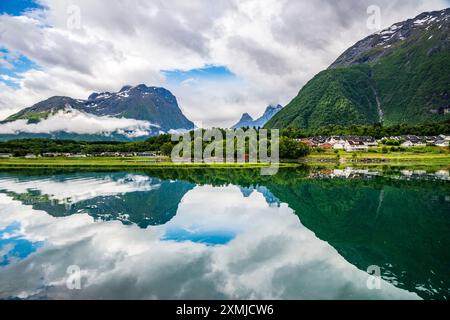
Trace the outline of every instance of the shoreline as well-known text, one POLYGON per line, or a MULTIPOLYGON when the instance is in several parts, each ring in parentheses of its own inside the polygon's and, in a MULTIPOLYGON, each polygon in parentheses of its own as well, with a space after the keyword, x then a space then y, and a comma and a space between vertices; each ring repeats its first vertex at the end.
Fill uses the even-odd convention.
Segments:
MULTIPOLYGON (((155 169, 168 169, 172 168, 181 169, 202 169, 206 168, 217 169, 257 169, 270 167, 270 164, 262 163, 175 163, 168 161, 149 161, 143 158, 40 158, 34 159, 12 158, 0 159, 0 169, 17 168, 70 168, 74 169, 81 168, 93 168, 118 169, 122 168, 137 169, 144 169, 148 168, 155 169)), ((303 163, 284 162, 277 165, 281 168, 290 167, 296 167, 304 165, 303 163)))
MULTIPOLYGON (((181 169, 202 169, 206 168, 215 169, 258 169, 271 166, 270 164, 260 163, 175 163, 165 160, 157 162, 142 157, 124 158, 107 158, 103 157, 89 158, 62 158, 37 158, 33 159, 19 158, 0 158, 0 169, 17 168, 68 168, 72 169, 93 168, 118 169, 124 168, 135 169, 144 169, 148 168, 157 169, 168 169, 172 168, 181 169)), ((369 167, 384 166, 450 166, 450 155, 445 153, 441 154, 421 153, 423 154, 389 154, 385 155, 365 153, 354 155, 341 153, 338 159, 335 154, 313 154, 297 161, 283 161, 278 164, 279 168, 306 166, 326 166, 340 167, 365 166, 369 167)))

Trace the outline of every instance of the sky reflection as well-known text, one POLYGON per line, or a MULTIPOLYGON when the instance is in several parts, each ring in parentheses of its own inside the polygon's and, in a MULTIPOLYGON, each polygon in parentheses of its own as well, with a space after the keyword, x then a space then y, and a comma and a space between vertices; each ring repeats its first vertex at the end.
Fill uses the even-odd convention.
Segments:
MULTIPOLYGON (((99 222, 84 212, 56 218, 43 210, 36 210, 4 193, 0 194, 0 230, 6 230, 20 222, 20 240, 35 245, 18 259, 9 259, 10 263, 0 268, 0 298, 37 298, 149 299, 180 298, 195 299, 351 299, 355 298, 384 299, 418 299, 417 295, 395 287, 387 282, 382 282, 381 290, 368 290, 366 284, 367 274, 346 261, 332 246, 316 237, 313 232, 304 227, 288 205, 281 202, 263 188, 244 193, 242 188, 234 185, 219 187, 202 185, 186 192, 179 203, 175 216, 165 224, 140 228, 136 225, 125 225, 116 220, 99 222), (72 265, 78 265, 83 273, 81 290, 68 290, 66 286, 67 268, 72 265)), ((82 185, 85 190, 89 190, 89 183, 98 187, 97 179, 84 179, 82 185)), ((47 190, 52 181, 44 180, 41 190, 47 190)), ((9 179, 8 189, 18 189, 9 179)), ((130 184, 135 184, 136 179, 130 179, 130 184)), ((74 194, 80 193, 74 188, 74 194)))

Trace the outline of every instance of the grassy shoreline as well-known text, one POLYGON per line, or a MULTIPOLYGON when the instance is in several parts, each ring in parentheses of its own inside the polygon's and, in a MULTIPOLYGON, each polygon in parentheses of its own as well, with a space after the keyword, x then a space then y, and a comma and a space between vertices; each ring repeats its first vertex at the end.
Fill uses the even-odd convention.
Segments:
POLYGON ((342 165, 358 165, 362 164, 370 166, 373 165, 384 165, 395 166, 400 165, 404 166, 413 165, 450 165, 450 154, 446 152, 440 153, 433 153, 429 152, 425 153, 401 152, 394 152, 385 154, 365 152, 366 153, 356 153, 340 152, 336 154, 333 152, 326 152, 324 153, 313 153, 304 159, 304 163, 317 165, 320 164, 332 163, 342 165))
MULTIPOLYGON (((176 168, 184 168, 188 169, 201 168, 227 169, 236 168, 241 169, 245 168, 252 169, 264 168, 269 166, 269 164, 259 163, 174 163, 167 160, 157 162, 149 160, 145 158, 136 157, 130 158, 110 158, 101 157, 97 158, 38 158, 34 159, 16 158, 12 158, 0 159, 0 169, 3 168, 139 168, 159 168, 163 169, 176 168)), ((288 163, 279 163, 279 167, 291 167, 300 166, 300 163, 288 163)))
MULTIPOLYGON (((178 168, 199 168, 230 169, 234 168, 245 169, 245 168, 252 169, 265 167, 269 164, 257 163, 176 163, 171 163, 169 158, 161 159, 157 162, 148 158, 141 157, 123 158, 107 158, 103 157, 93 158, 67 158, 38 158, 34 159, 18 158, 0 158, 0 168, 107 168, 159 168, 163 169, 178 168)), ((447 153, 440 153, 436 154, 430 153, 391 153, 387 154, 371 153, 339 153, 339 157, 333 152, 325 153, 314 153, 303 159, 299 162, 284 162, 279 163, 279 167, 293 167, 303 165, 338 166, 376 166, 385 165, 394 166, 427 165, 434 166, 439 165, 450 166, 450 155, 447 153)))

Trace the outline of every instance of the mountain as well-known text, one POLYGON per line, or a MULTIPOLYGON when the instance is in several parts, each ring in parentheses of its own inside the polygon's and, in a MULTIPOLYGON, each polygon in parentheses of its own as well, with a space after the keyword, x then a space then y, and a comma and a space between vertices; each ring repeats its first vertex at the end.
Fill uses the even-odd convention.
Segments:
POLYGON ((450 42, 450 8, 440 11, 422 13, 414 18, 393 25, 389 28, 363 39, 347 50, 326 70, 319 73, 302 88, 297 96, 280 112, 267 123, 267 128, 316 128, 327 125, 345 125, 383 123, 388 125, 406 123, 416 123, 446 120, 450 118, 450 42))
POLYGON ((195 185, 189 182, 169 180, 161 180, 143 175, 124 173, 71 173, 66 175, 52 176, 47 176, 40 186, 32 189, 18 189, 18 185, 29 185, 31 178, 18 175, 13 179, 2 175, 0 194, 7 194, 26 205, 30 205, 36 210, 44 211, 54 217, 64 217, 82 212, 91 216, 97 221, 104 221, 119 220, 126 225, 133 224, 145 229, 150 225, 162 225, 168 222, 176 215, 178 207, 182 199, 195 185), (56 198, 54 194, 45 194, 46 187, 53 187, 60 195, 69 192, 66 199, 56 198), (79 193, 77 198, 76 191, 70 190, 72 183, 77 183, 79 193), (84 190, 92 190, 91 194, 86 194, 84 190), (118 186, 120 192, 114 192, 118 186))
POLYGON ((92 93, 87 100, 81 100, 58 96, 52 97, 20 111, 0 123, 0 134, 9 137, 38 137, 77 138, 90 136, 89 140, 98 140, 104 137, 114 140, 129 139, 153 135, 174 130, 188 130, 194 128, 194 124, 184 116, 178 105, 176 98, 171 92, 163 88, 155 87, 148 87, 143 84, 136 86, 125 86, 118 92, 92 93))
POLYGON ((232 129, 236 129, 246 127, 253 127, 254 121, 254 120, 248 113, 244 113, 241 118, 236 124, 232 126, 232 129))
POLYGON ((255 120, 247 113, 244 113, 238 123, 236 123, 233 127, 232 125, 232 129, 236 129, 246 127, 250 127, 261 128, 276 114, 283 108, 280 104, 276 105, 277 106, 270 105, 267 107, 263 115, 259 118, 255 120))

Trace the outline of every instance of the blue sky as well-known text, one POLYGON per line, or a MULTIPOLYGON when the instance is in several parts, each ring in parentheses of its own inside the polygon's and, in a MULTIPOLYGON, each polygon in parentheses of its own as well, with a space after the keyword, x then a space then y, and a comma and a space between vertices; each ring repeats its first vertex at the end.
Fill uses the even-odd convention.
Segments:
POLYGON ((33 68, 35 69, 39 68, 33 62, 26 57, 22 55, 15 56, 10 54, 5 48, 0 48, 0 81, 15 89, 19 87, 18 83, 15 82, 15 79, 20 79, 20 73, 24 72, 33 68))
POLYGON ((5 228, 0 230, 0 249, 5 249, 9 248, 7 252, 2 256, 0 256, 0 267, 4 267, 10 264, 11 262, 24 259, 29 255, 37 250, 43 246, 43 242, 33 242, 23 238, 17 234, 20 230, 20 223, 13 223, 5 228), (12 235, 12 236, 5 237, 5 235, 12 235))
MULTIPOLYGON (((199 82, 212 81, 216 82, 221 81, 228 81, 235 80, 236 76, 225 66, 205 65, 204 67, 190 70, 160 70, 165 77, 168 85, 177 85, 198 84, 199 82)), ((25 56, 13 57, 6 48, 2 48, 0 43, 0 81, 12 88, 16 89, 20 86, 14 80, 20 78, 19 74, 24 72, 33 68, 38 68, 38 66, 25 56)), ((31 0, 1 0, 0 5, 0 14, 6 14, 16 16, 20 16, 26 11, 43 7, 36 2, 31 0)))
MULTIPOLYGON (((226 81, 235 80, 236 76, 225 66, 205 65, 204 67, 190 70, 160 70, 165 77, 168 85, 182 85, 192 83, 192 84, 207 81, 226 81)), ((2 48, 0 43, 0 81, 15 89, 18 88, 18 84, 8 78, 19 78, 18 74, 37 67, 31 60, 24 56, 16 57, 12 57, 6 48, 2 48)), ((43 7, 35 1, 31 0, 0 0, 0 14, 6 14, 16 16, 20 16, 26 11, 43 7)))
POLYGON ((176 228, 167 230, 165 235, 162 240, 170 241, 183 242, 190 241, 196 243, 201 243, 212 246, 219 245, 224 245, 228 243, 236 237, 235 233, 231 231, 220 230, 214 231, 215 230, 207 231, 203 230, 195 231, 189 231, 184 229, 180 229, 176 228))
POLYGON ((186 71, 180 70, 165 70, 161 71, 166 78, 167 84, 184 84, 189 82, 212 81, 225 81, 236 80, 236 76, 226 67, 222 66, 207 65, 202 68, 199 68, 186 71))
MULTIPOLYGON (((84 99, 92 92, 119 90, 123 85, 144 83, 150 86, 166 87, 176 96, 182 110, 189 119, 205 126, 231 126, 246 112, 258 117, 269 104, 287 104, 313 76, 330 65, 340 54, 357 41, 374 32, 367 24, 367 7, 374 4, 373 0, 322 1, 296 0, 262 1, 258 0, 234 1, 219 1, 210 7, 210 0, 197 0, 194 5, 176 0, 154 1, 131 0, 123 1, 109 1, 105 7, 100 0, 42 0, 46 7, 39 6, 40 0, 0 0, 0 120, 24 108, 55 95, 84 99), (71 6, 80 8, 80 28, 69 28, 68 23, 74 16, 71 6), (40 12, 39 8, 44 9, 47 14, 40 12), (38 9, 32 14, 26 13, 38 9)), ((414 17, 421 12, 448 8, 449 0, 409 0, 376 0, 382 12, 382 27, 414 17)))
MULTIPOLYGON (((37 67, 30 59, 22 55, 14 56, 9 53, 7 49, 3 48, 0 43, 0 82, 4 83, 12 88, 16 89, 20 86, 13 80, 19 78, 18 74, 37 67)), ((43 7, 36 2, 31 0, 0 0, 0 14, 6 14, 16 16, 20 16, 26 11, 43 7)))
POLYGON ((4 14, 15 15, 15 16, 20 15, 25 11, 31 9, 41 8, 42 6, 39 5, 36 1, 28 0, 1 0, 0 3, 0 14, 4 14))

